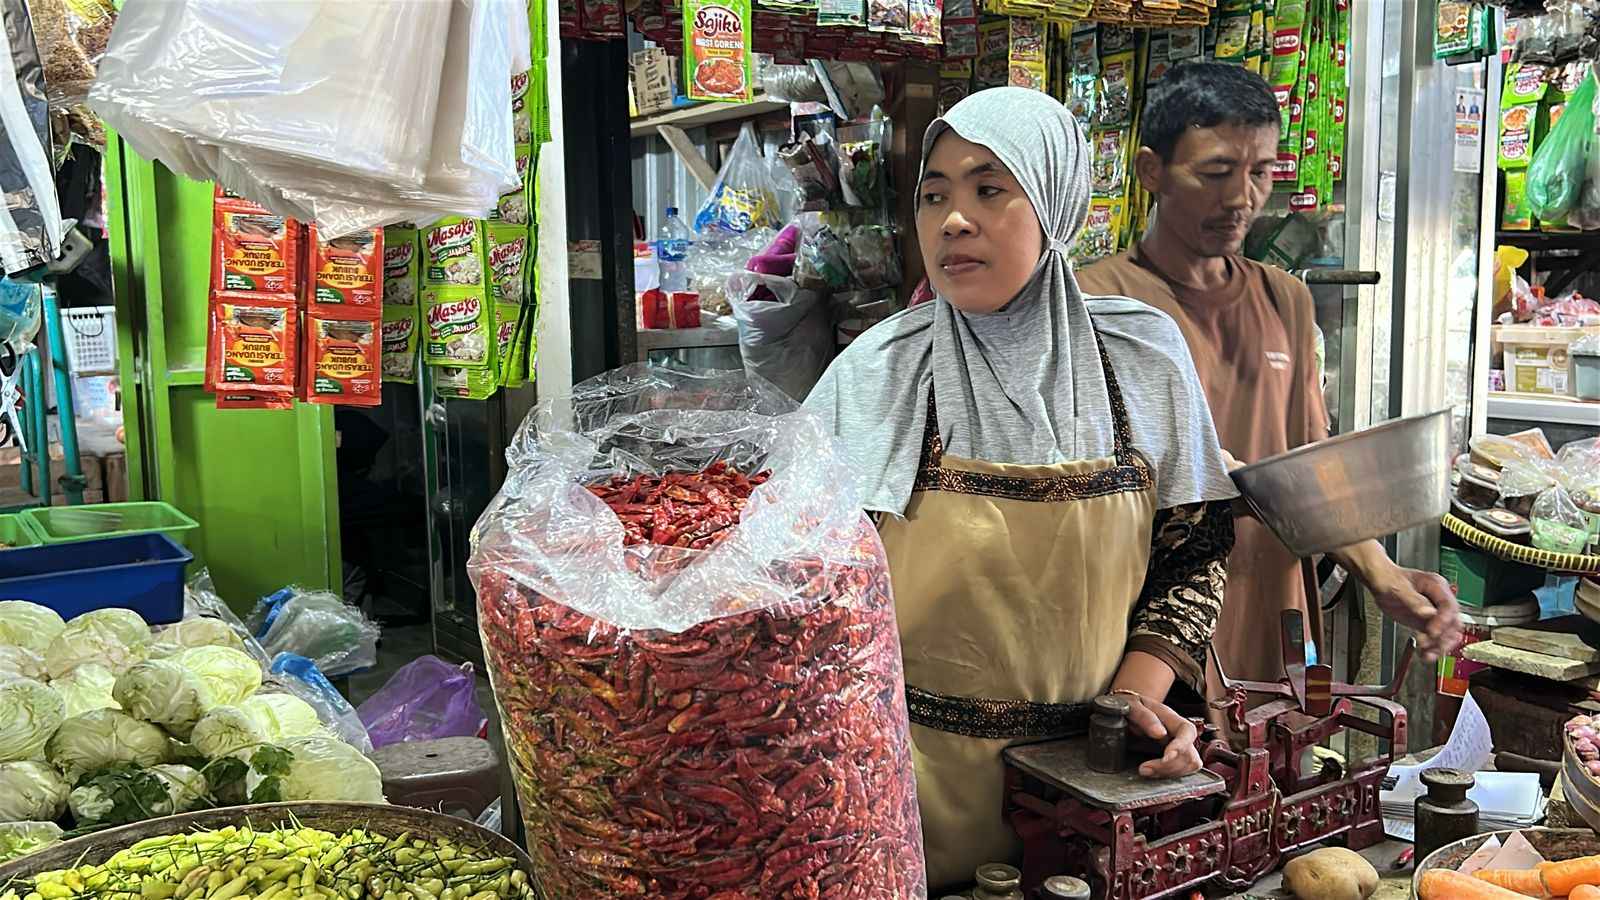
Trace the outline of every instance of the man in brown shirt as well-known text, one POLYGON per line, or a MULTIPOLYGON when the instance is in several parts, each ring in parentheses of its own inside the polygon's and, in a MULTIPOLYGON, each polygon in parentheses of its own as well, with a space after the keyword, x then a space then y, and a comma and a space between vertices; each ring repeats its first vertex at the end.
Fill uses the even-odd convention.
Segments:
MULTIPOLYGON (((1280 128, 1279 109, 1269 86, 1258 75, 1228 64, 1194 63, 1171 70, 1152 92, 1142 115, 1135 174, 1157 201, 1155 216, 1142 241, 1130 250, 1076 273, 1086 295, 1124 295, 1158 307, 1176 320, 1195 360, 1223 448, 1244 465, 1326 437, 1328 422, 1320 386, 1313 301, 1306 287, 1287 273, 1240 256, 1243 241, 1271 192, 1280 128)), ((1283 673, 1278 613, 1291 608, 1305 611, 1309 640, 1321 645, 1320 608, 1308 600, 1308 564, 1298 559, 1258 520, 1240 518, 1214 643, 1227 673, 1234 678, 1276 681, 1283 673)), ((1459 610, 1447 582, 1438 575, 1396 566, 1377 541, 1365 542, 1331 554, 1372 591, 1382 611, 1416 632, 1424 658, 1433 659, 1459 642, 1459 610)))

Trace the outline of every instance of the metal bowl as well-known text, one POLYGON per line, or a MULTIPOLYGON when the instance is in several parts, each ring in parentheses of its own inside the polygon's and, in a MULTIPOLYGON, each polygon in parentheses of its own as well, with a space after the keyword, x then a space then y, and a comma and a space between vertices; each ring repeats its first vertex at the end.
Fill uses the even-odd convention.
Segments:
POLYGON ((1449 511, 1450 410, 1392 420, 1377 426, 1308 445, 1233 471, 1233 480, 1257 515, 1295 555, 1309 556, 1440 520, 1449 511))
POLYGON ((349 802, 295 802, 246 805, 192 812, 115 827, 46 847, 0 866, 0 887, 12 880, 77 865, 99 865, 120 850, 154 836, 251 824, 258 828, 274 827, 292 820, 304 826, 337 832, 359 827, 395 836, 408 831, 429 838, 447 838, 463 846, 481 848, 488 854, 510 858, 533 879, 535 875, 531 860, 523 849, 503 836, 470 821, 438 812, 399 806, 349 802))
MULTIPOLYGON (((1600 854, 1600 840, 1593 831, 1585 829, 1535 829, 1520 829, 1523 835, 1545 860, 1555 862, 1585 856, 1600 854)), ((1412 883, 1413 896, 1419 896, 1421 878, 1425 872, 1438 868, 1458 869, 1476 850, 1492 836, 1499 837, 1503 845, 1517 830, 1507 830, 1480 834, 1445 845, 1417 864, 1412 883)))

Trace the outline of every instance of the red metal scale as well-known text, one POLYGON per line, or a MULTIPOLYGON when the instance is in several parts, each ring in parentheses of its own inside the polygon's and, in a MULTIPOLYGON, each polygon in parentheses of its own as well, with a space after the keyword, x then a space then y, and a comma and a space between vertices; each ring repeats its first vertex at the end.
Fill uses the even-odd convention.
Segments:
POLYGON ((1221 676, 1229 697, 1213 703, 1245 739, 1238 750, 1208 725, 1198 742, 1204 769, 1183 779, 1156 781, 1141 778, 1132 764, 1117 774, 1100 774, 1088 768, 1085 737, 1008 748, 1005 814, 1024 842, 1023 879, 1027 895, 1035 898, 1044 878, 1063 873, 1088 879, 1100 899, 1137 900, 1179 896, 1207 885, 1243 891, 1277 867, 1285 853, 1340 836, 1354 850, 1383 840, 1378 790, 1397 749, 1406 748, 1406 710, 1394 701, 1415 649, 1408 645, 1390 685, 1356 685, 1334 682, 1329 665, 1306 665, 1301 613, 1283 613, 1285 676, 1279 683, 1235 682, 1221 676), (1311 775, 1302 775, 1299 763, 1305 751, 1347 728, 1387 740, 1388 751, 1347 772, 1327 764, 1311 775), (1386 725, 1356 715, 1358 705, 1379 712, 1386 725), (1252 709, 1247 702, 1250 693, 1276 698, 1252 709))

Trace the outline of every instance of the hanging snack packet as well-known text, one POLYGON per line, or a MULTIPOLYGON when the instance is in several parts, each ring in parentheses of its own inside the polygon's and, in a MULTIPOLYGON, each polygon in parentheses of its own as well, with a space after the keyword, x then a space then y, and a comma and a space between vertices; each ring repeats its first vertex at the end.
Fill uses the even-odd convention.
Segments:
POLYGON ((490 278, 490 298, 498 303, 522 304, 527 285, 530 255, 530 243, 527 229, 521 226, 489 224, 487 228, 487 255, 490 278))
MULTIPOLYGON (((958 102, 971 94, 973 59, 964 59, 941 66, 939 96, 939 115, 943 115, 958 102)), ((947 32, 947 48, 949 47, 947 32)))
POLYGON ((498 387, 496 373, 490 368, 464 368, 449 366, 438 367, 434 374, 434 390, 437 395, 444 398, 480 400, 492 397, 498 387))
POLYGON ((684 90, 688 99, 711 101, 747 101, 751 98, 753 78, 751 59, 751 0, 687 0, 683 5, 684 90))
POLYGON ((1101 85, 1098 109, 1094 124, 1100 128, 1122 128, 1132 124, 1135 80, 1135 52, 1130 50, 1109 55, 1102 60, 1101 85))
POLYGON ((1251 13, 1247 7, 1244 11, 1221 15, 1218 21, 1216 43, 1214 54, 1215 61, 1242 64, 1250 47, 1251 13))
POLYGON ((942 0, 909 0, 910 25, 905 39, 912 42, 930 45, 937 45, 941 43, 943 34, 942 19, 942 0))
POLYGON ((1525 169, 1531 164, 1536 134, 1540 130, 1540 103, 1547 90, 1548 67, 1530 63, 1514 63, 1506 72, 1504 89, 1502 93, 1499 138, 1498 167, 1507 171, 1525 169))
POLYGON ((424 359, 429 365, 485 368, 491 363, 493 347, 490 308, 480 290, 455 287, 426 286, 423 290, 424 322, 424 359))
MULTIPOLYGON (((963 62, 969 63, 978 53, 978 19, 974 0, 945 0, 941 16, 944 47, 941 55, 946 67, 963 62)), ((967 72, 970 85, 970 65, 967 72)), ((941 73, 947 79, 949 74, 941 73)))
POLYGON ((982 22, 978 27, 978 54, 975 61, 974 88, 978 90, 1006 85, 1008 81, 1009 35, 1010 31, 1008 21, 1003 19, 982 22))
POLYGON ((484 223, 478 220, 458 217, 448 217, 423 232, 424 266, 423 281, 424 285, 459 286, 480 286, 485 283, 483 259, 484 255, 484 223))
POLYGON ((384 381, 403 383, 415 383, 418 354, 418 316, 416 307, 395 307, 385 305, 381 327, 382 356, 381 375, 384 381))
POLYGON ((1092 25, 1079 25, 1072 31, 1070 41, 1070 67, 1075 74, 1097 74, 1099 70, 1099 27, 1092 25))
POLYGON ((1174 64, 1199 57, 1202 52, 1202 28, 1178 28, 1168 31, 1168 60, 1174 64))
POLYGON ((211 355, 214 368, 209 380, 218 393, 237 391, 294 397, 298 364, 296 337, 298 312, 292 302, 234 294, 223 294, 214 298, 213 341, 216 351, 211 355))
POLYGON ((869 31, 884 33, 901 34, 907 31, 909 27, 910 5, 908 0, 867 0, 867 23, 869 31))
POLYGON ((1099 33, 1099 52, 1104 57, 1127 51, 1132 52, 1136 46, 1136 33, 1134 29, 1110 24, 1100 26, 1099 33))
POLYGON ((383 277, 382 300, 384 306, 416 306, 421 276, 421 261, 418 249, 418 234, 416 229, 392 226, 384 228, 383 247, 383 277))
POLYGON ((285 297, 296 297, 299 280, 301 241, 299 225, 292 220, 268 213, 240 212, 222 207, 215 209, 213 223, 213 290, 270 294, 285 297))
POLYGON ((1092 198, 1084 226, 1070 254, 1075 263, 1090 262, 1108 257, 1116 253, 1121 226, 1123 203, 1120 199, 1102 198, 1092 198))
POLYGON ((1091 191, 1094 196, 1120 198, 1125 194, 1128 135, 1127 128, 1097 130, 1091 133, 1091 191))
POLYGON ((1017 17, 1011 17, 1009 21, 1008 44, 1008 85, 1042 91, 1046 89, 1047 30, 1048 26, 1042 19, 1017 17))
POLYGON ((818 10, 817 25, 825 27, 833 26, 860 27, 866 24, 865 0, 821 0, 818 10))
POLYGON ((381 310, 384 273, 383 230, 379 229, 358 232, 331 240, 324 240, 313 223, 308 228, 310 257, 308 309, 319 314, 352 318, 366 317, 377 318, 381 310))
POLYGON ((814 135, 803 135, 800 141, 779 148, 779 158, 790 171, 799 190, 798 211, 820 211, 832 209, 841 194, 837 172, 841 164, 830 136, 825 132, 814 135))
POLYGON ((304 386, 304 399, 311 403, 363 406, 375 406, 381 403, 382 346, 379 335, 381 324, 374 320, 329 319, 308 311, 305 332, 307 378, 304 386))

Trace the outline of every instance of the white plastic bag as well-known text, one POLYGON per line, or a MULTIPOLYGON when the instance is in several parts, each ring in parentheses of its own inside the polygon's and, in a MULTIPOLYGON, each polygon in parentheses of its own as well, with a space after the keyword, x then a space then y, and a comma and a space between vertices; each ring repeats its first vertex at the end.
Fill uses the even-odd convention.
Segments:
POLYGON ((835 343, 829 303, 825 294, 798 289, 793 278, 743 271, 730 279, 730 297, 734 316, 739 328, 739 347, 746 371, 773 383, 798 402, 804 401, 833 358, 835 343), (765 287, 769 293, 760 294, 766 299, 753 299, 758 287, 765 287))
POLYGON ((127 0, 90 93, 90 106, 141 152, 192 178, 215 180, 283 215, 314 221, 331 237, 402 220, 431 221, 445 215, 487 216, 500 195, 516 186, 510 78, 530 66, 526 11, 516 0, 304 0, 264 4, 251 0, 127 0))

